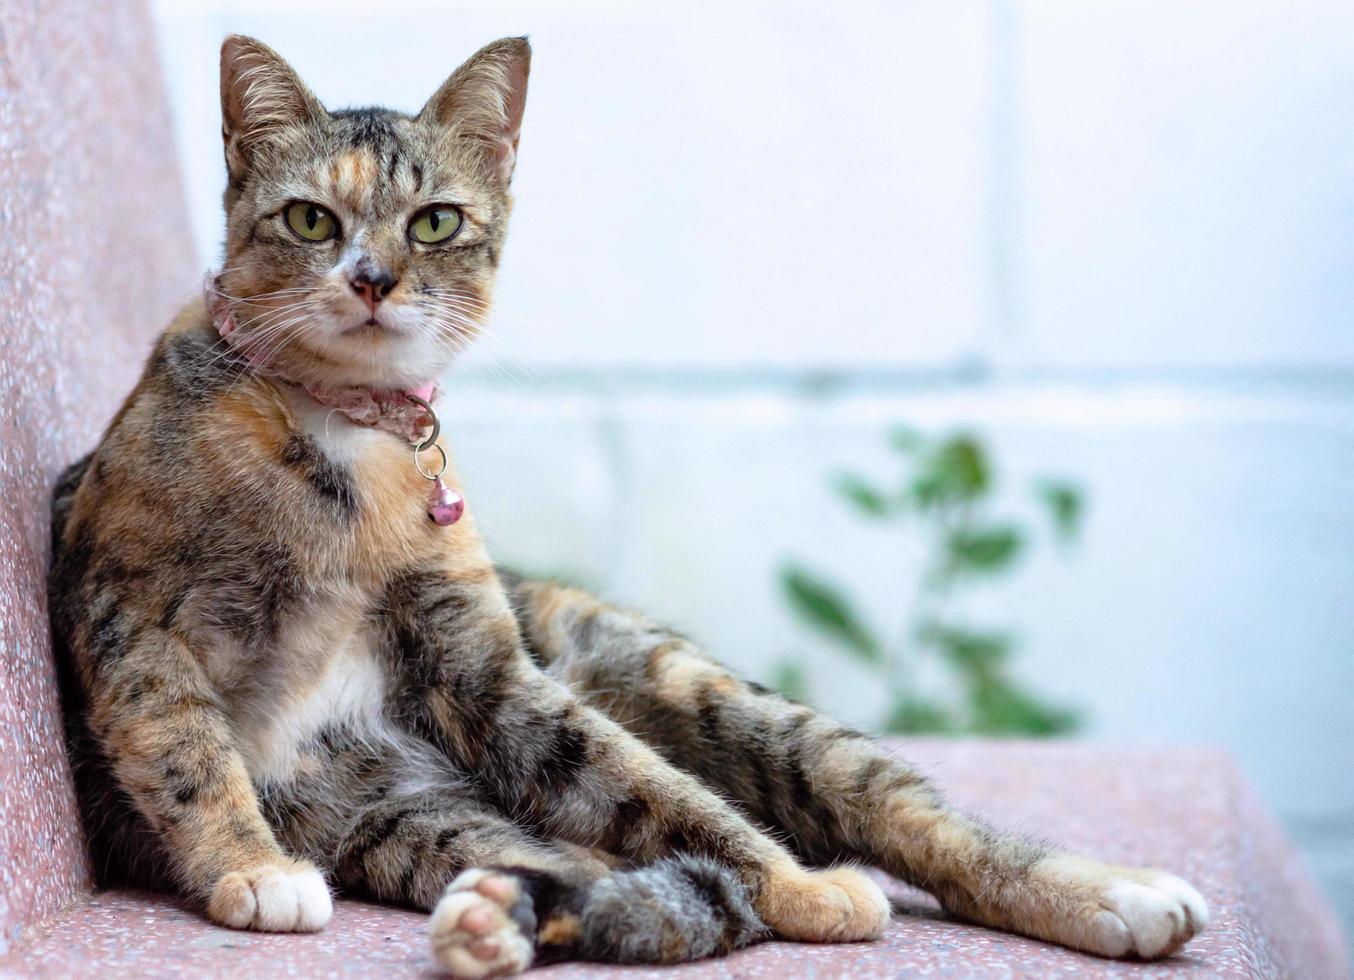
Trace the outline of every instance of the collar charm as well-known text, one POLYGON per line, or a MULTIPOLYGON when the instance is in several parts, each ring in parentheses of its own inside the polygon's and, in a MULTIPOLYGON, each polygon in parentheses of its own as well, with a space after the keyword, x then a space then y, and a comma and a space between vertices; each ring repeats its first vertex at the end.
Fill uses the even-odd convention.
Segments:
POLYGON ((414 444, 413 449, 414 464, 419 473, 433 484, 428 497, 427 510, 429 518, 438 526, 448 526, 457 522, 464 515, 465 503, 463 496, 443 483, 442 477, 448 465, 447 452, 436 442, 440 431, 440 420, 431 404, 417 394, 405 391, 404 396, 422 407, 431 419, 432 431, 426 440, 414 444), (435 450, 438 456, 438 462, 432 470, 424 467, 422 455, 427 450, 435 450))

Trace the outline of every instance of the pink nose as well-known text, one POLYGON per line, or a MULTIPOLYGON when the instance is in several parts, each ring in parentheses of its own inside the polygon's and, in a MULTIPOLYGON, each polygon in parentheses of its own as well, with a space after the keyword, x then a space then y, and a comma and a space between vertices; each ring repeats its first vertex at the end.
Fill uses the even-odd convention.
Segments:
POLYGON ((350 285, 374 313, 377 304, 387 297, 398 281, 395 276, 386 271, 372 272, 364 270, 355 273, 350 279, 350 285))

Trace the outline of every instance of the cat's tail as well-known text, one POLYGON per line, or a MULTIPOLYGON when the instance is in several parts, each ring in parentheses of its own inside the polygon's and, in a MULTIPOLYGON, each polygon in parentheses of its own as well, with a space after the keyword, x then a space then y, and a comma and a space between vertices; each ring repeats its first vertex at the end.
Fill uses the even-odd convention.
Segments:
POLYGON ((584 959, 626 963, 674 963, 725 954, 766 935, 768 930, 753 907, 745 887, 732 870, 709 859, 687 855, 676 855, 639 869, 615 872, 593 883, 582 910, 577 954, 584 959))

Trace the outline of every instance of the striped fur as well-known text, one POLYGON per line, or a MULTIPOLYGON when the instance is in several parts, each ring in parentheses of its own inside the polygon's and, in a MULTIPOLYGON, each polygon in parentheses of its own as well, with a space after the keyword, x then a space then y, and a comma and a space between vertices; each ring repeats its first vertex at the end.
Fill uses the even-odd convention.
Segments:
POLYGON ((761 687, 741 681, 683 637, 581 591, 548 582, 527 581, 504 570, 503 575, 534 659, 550 674, 654 746, 671 764, 692 772, 735 803, 759 825, 777 831, 806 865, 869 864, 933 893, 950 912, 966 919, 1106 955, 1167 956, 1207 924, 1207 905, 1188 884, 1158 871, 1105 866, 994 830, 950 807, 924 777, 866 736, 761 687))
POLYGON ((181 890, 221 925, 279 931, 320 930, 331 916, 330 887, 429 910, 432 950, 444 968, 463 978, 514 973, 543 958, 668 963, 727 952, 768 933, 813 942, 853 941, 879 936, 889 917, 882 891, 853 865, 871 864, 932 889, 956 914, 1107 954, 1163 955, 1203 925, 1203 902, 1177 878, 1092 864, 999 835, 949 809, 923 779, 860 734, 740 681, 683 639, 583 593, 498 572, 469 515, 449 529, 429 523, 409 447, 385 431, 357 427, 275 376, 387 388, 439 373, 484 313, 505 228, 530 52, 520 38, 490 44, 453 75, 417 117, 381 110, 325 111, 278 56, 254 40, 230 37, 223 48, 223 131, 228 169, 226 268, 219 280, 253 355, 221 345, 202 302, 191 303, 159 339, 140 380, 93 453, 63 473, 54 493, 50 607, 66 692, 72 756, 91 844, 102 876, 181 890), (464 231, 446 245, 424 246, 406 232, 412 214, 439 201, 461 209, 464 231), (285 228, 282 205, 296 199, 321 202, 342 228, 335 240, 305 241, 285 228), (378 268, 388 287, 378 300, 357 301, 354 283, 378 268))

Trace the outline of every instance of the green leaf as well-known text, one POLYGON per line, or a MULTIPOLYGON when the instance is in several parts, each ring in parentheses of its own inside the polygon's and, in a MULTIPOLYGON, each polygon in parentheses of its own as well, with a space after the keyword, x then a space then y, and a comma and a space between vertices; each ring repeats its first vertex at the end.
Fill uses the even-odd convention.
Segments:
POLYGON ((1085 507, 1084 492, 1076 485, 1069 482, 1050 479, 1042 479, 1036 483, 1035 492, 1038 499, 1045 505, 1056 536, 1063 543, 1070 543, 1078 537, 1085 507))
POLYGON ((774 666, 770 686, 788 699, 801 703, 808 701, 808 678, 802 665, 788 660, 782 660, 774 666))
POLYGON ((943 503, 976 499, 986 493, 990 485, 990 467, 985 450, 977 439, 964 433, 947 439, 938 448, 923 459, 920 472, 914 481, 911 493, 918 505, 924 508, 943 503))
POLYGON ((808 623, 826 635, 838 641, 848 650, 866 662, 876 663, 881 660, 882 653, 878 643, 853 610, 848 600, 834 587, 799 568, 789 567, 782 570, 781 584, 792 608, 808 623))
POLYGON ((841 473, 836 480, 836 490, 861 513, 874 518, 882 518, 887 516, 890 510, 890 504, 885 495, 859 476, 851 473, 841 473))
POLYGON ((894 449, 905 454, 913 453, 921 449, 925 444, 925 440, 921 433, 914 429, 899 425, 894 427, 889 435, 889 442, 894 449))
POLYGON ((1002 679, 974 691, 972 695, 973 729, 983 734, 1049 736, 1067 733, 1078 727, 1080 718, 1076 712, 1063 707, 1046 703, 1008 681, 1002 679))
POLYGON ((968 672, 994 672, 1007 657, 1013 646, 1012 638, 1007 634, 971 630, 959 627, 943 627, 930 630, 923 634, 923 640, 934 646, 957 670, 968 672))
POLYGON ((1023 543, 1022 533, 1018 527, 1008 524, 972 529, 960 528, 949 535, 946 545, 950 560, 958 567, 968 571, 991 573, 999 571, 1010 565, 1018 555, 1023 543))
POLYGON ((958 726, 948 710, 944 706, 924 699, 912 697, 901 697, 892 707, 884 722, 884 731, 889 734, 949 733, 956 731, 958 726))

